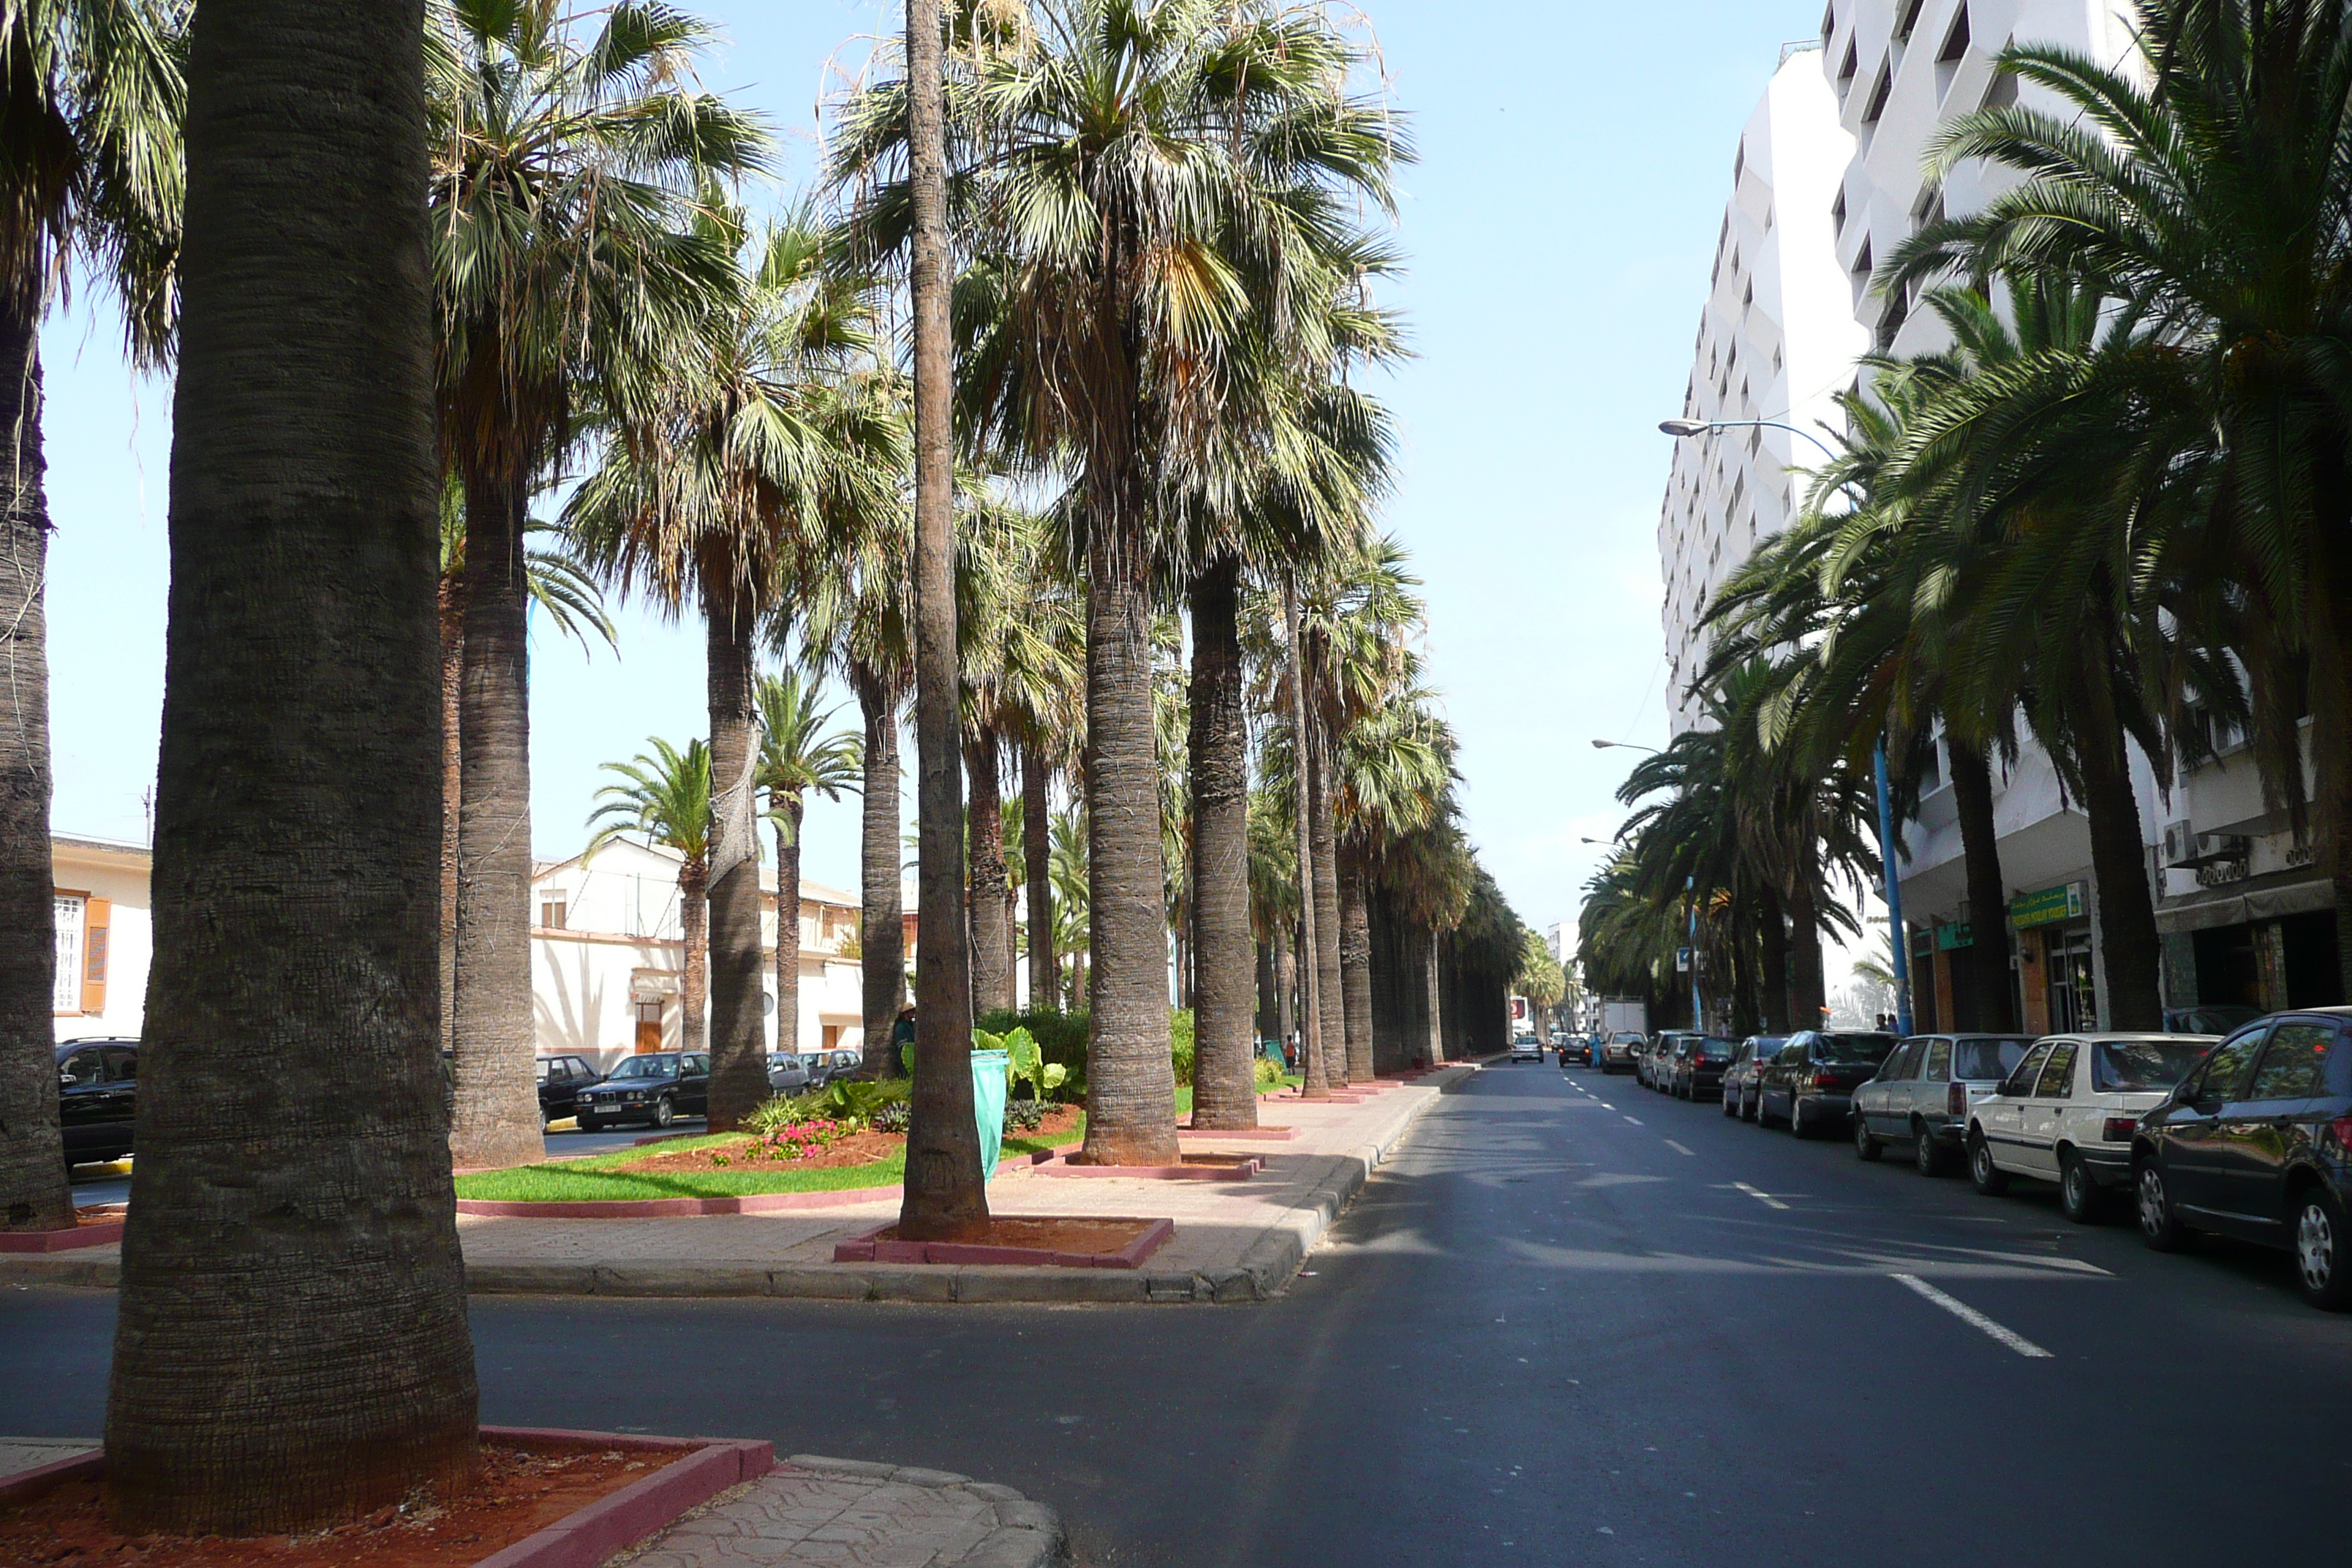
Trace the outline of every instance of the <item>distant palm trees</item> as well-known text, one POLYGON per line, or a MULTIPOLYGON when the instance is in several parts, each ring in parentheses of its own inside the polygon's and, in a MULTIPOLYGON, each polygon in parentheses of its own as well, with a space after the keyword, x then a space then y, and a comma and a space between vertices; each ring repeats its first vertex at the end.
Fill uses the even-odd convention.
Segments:
POLYGON ((803 825, 807 797, 814 793, 833 800, 856 788, 861 769, 860 742, 856 735, 828 729, 834 711, 822 707, 817 683, 789 666, 782 672, 762 677, 756 690, 761 750, 754 779, 766 795, 778 858, 775 1025, 778 1049, 794 1050, 799 1037, 799 913, 803 825))
POLYGON ((683 955, 681 987, 683 1050, 698 1053, 706 1048, 708 899, 711 855, 714 844, 713 777, 709 748, 698 738, 681 751, 656 736, 647 741, 653 750, 627 763, 606 763, 604 771, 619 775, 621 781, 598 790, 599 805, 588 819, 594 830, 583 855, 583 862, 623 835, 633 832, 679 856, 678 889, 683 955))

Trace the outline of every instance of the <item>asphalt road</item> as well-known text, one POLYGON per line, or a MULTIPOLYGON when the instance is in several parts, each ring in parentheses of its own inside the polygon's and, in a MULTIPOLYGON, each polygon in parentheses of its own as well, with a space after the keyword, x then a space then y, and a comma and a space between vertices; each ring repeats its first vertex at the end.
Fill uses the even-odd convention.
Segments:
MULTIPOLYGON (((1582 1069, 1494 1067, 1435 1106, 1284 1300, 1260 1308, 1069 1309, 478 1299, 473 1312, 488 1421, 774 1437, 780 1447, 941 1467, 1014 1486, 1061 1508, 1089 1564, 2086 1564, 2344 1560, 2352 1324, 2304 1308, 2279 1257, 2217 1243, 2177 1258, 2148 1254, 2126 1226, 2072 1227, 2045 1191, 1980 1199, 1960 1179, 1924 1180, 1899 1160, 1864 1165, 1842 1141, 1799 1142, 1582 1069)), ((0 1292, 0 1432, 69 1436, 99 1430, 113 1301, 94 1292, 0 1292)))

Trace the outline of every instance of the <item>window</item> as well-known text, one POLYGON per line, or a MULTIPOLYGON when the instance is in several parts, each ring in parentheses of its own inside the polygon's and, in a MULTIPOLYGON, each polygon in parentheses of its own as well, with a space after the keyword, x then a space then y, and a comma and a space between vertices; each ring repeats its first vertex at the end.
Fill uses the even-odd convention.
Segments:
POLYGON ((1857 46, 1851 41, 1841 64, 1836 80, 1838 89, 1842 97, 1849 89, 1858 70, 1858 59, 1857 46))
POLYGON ((2005 1098, 2023 1098, 2029 1095, 2043 1063, 2052 1049, 2052 1043, 2046 1042, 2036 1047, 2023 1058, 2000 1086, 1999 1092, 2005 1098))
MULTIPOLYGON (((1962 4, 1937 55, 1938 64, 1956 64, 1963 58, 1970 42, 1969 19, 1967 5, 1962 4)), ((1918 7, 1915 5, 1915 14, 1918 7)))
POLYGON ((1897 1081, 1909 1079, 1916 1075, 1916 1070, 1926 1042, 1915 1040, 1904 1044, 1890 1057, 1877 1077, 1883 1081, 1897 1081))
POLYGON ((2168 1090, 2195 1068, 2202 1053, 2200 1046, 2155 1041, 2101 1042, 2093 1051, 2093 1089, 2099 1092, 2146 1092, 2168 1090))
POLYGON ((72 1052, 59 1068, 61 1082, 64 1086, 76 1088, 94 1086, 104 1081, 103 1057, 100 1048, 90 1047, 72 1052))
POLYGON ((1898 291, 1888 297, 1879 317, 1874 339, 1878 352, 1885 353, 1892 350, 1895 341, 1907 319, 1907 300, 1905 292, 1898 291))
POLYGON ((1857 254, 1852 270, 1858 289, 1866 289, 1874 268, 1874 258, 1869 241, 1865 238, 1857 254))
POLYGON ((567 901, 562 897, 553 897, 542 900, 541 907, 541 924, 542 928, 553 930, 565 929, 568 916, 567 901))
POLYGON ((1926 0, 1908 0, 1897 18, 1893 36, 1897 42, 1908 42, 1916 28, 1926 0))
POLYGON ((1841 188, 1833 202, 1832 212, 1834 234, 1842 235, 1847 218, 1848 207, 1844 191, 1841 188))
POLYGON ((1822 24, 1822 37, 1825 47, 1835 31, 1836 22, 1836 14, 1833 3, 1825 9, 1822 24))
POLYGON ((1927 1052, 1925 1076, 1931 1081, 1949 1081, 1952 1042, 1938 1038, 1931 1042, 1927 1052))
POLYGON ((2016 1067, 2025 1053, 2029 1042, 2014 1039, 1972 1038, 1958 1041, 1955 1047, 1957 1078, 1972 1080, 2000 1080, 2016 1067))
POLYGON ((2075 1041, 2063 1041, 2055 1045, 2038 1077, 2034 1096, 2039 1099, 2066 1099, 2072 1094, 2075 1064, 2081 1048, 2075 1041))
POLYGON ((2200 1100, 2211 1100, 2228 1101, 2242 1100, 2254 1058, 2268 1029, 2268 1024, 2257 1024, 2230 1037, 2212 1050, 2199 1078, 2194 1098, 2200 1100))
POLYGON ((2302 1100, 2324 1094, 2326 1054, 2336 1034, 2332 1026, 2307 1023, 2285 1023, 2276 1028, 2254 1078, 2250 1098, 2255 1100, 2302 1100))
POLYGON ((82 1011, 81 983, 84 953, 83 927, 86 900, 78 894, 57 894, 52 898, 55 926, 55 967, 53 985, 53 1013, 76 1015, 82 1011))
POLYGON ((137 1079, 137 1051, 134 1047, 106 1047, 104 1053, 106 1058, 109 1081, 119 1082, 135 1082, 137 1079))
POLYGON ((1864 126, 1874 126, 1882 118, 1891 92, 1892 65, 1888 62, 1882 65, 1863 112, 1862 122, 1864 126))

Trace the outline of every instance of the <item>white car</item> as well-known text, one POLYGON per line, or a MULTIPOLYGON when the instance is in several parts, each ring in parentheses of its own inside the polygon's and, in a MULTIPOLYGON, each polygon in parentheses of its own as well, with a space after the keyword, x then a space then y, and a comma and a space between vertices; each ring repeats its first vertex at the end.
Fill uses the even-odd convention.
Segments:
POLYGON ((2017 1176, 2058 1183, 2066 1216, 2077 1223, 2095 1223, 2105 1206, 2105 1194, 2129 1185, 2131 1141, 2140 1115, 2158 1104, 2219 1040, 2213 1036, 2104 1033, 2050 1037, 2035 1044, 1993 1094, 1970 1105, 1965 1139, 1970 1176, 1979 1193, 1999 1194, 2017 1176))
POLYGON ((1532 1060, 1539 1064, 1544 1060, 1544 1047, 1540 1040, 1533 1035, 1522 1035, 1514 1038, 1511 1059, 1515 1062, 1521 1060, 1532 1060))

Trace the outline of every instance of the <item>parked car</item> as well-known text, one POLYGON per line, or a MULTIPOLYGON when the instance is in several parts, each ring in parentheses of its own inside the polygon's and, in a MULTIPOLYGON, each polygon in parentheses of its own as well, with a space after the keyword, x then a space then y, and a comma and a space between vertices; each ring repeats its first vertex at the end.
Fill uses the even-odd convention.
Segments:
POLYGON ((772 1091, 778 1094, 799 1094, 810 1089, 810 1072, 805 1059, 797 1053, 780 1052, 770 1054, 767 1058, 767 1074, 772 1091))
POLYGON ((1801 1031, 1790 1036, 1759 1075, 1756 1089, 1759 1126, 1785 1122, 1795 1136, 1804 1139, 1825 1127, 1844 1128, 1853 1090, 1873 1077, 1896 1043, 1892 1034, 1874 1032, 1801 1031))
POLYGON ((828 1080, 835 1078, 845 1079, 854 1076, 863 1065, 864 1059, 861 1050, 835 1049, 822 1054, 827 1058, 829 1062, 828 1080))
POLYGON ((2277 1016, 2232 1034, 2140 1121, 2132 1143, 2133 1182, 2142 1237, 2154 1248, 2175 1250, 2199 1230, 2225 1234, 2294 1253, 2297 1286, 2308 1302, 2334 1311, 2352 1307, 2352 1050, 2344 1044, 2352 1010, 2336 1008, 2277 1016))
POLYGON ((800 1058, 806 1075, 806 1089, 813 1090, 824 1088, 831 1079, 833 1068, 830 1054, 824 1052, 803 1053, 800 1058))
POLYGON ((1645 1037, 1635 1031, 1617 1031, 1611 1035, 1601 1047, 1600 1067, 1604 1075, 1636 1070, 1638 1054, 1646 1043, 1645 1037))
POLYGON ((1758 1100, 1757 1085, 1761 1070, 1786 1042, 1786 1037, 1763 1035, 1748 1037, 1735 1049, 1724 1075, 1721 1087, 1724 1114, 1752 1121, 1756 1120, 1758 1100))
POLYGON ((2077 1223, 2094 1223, 2105 1209, 2105 1192, 2131 1184, 2132 1151, 2139 1117, 2161 1102, 2217 1042, 2210 1037, 2151 1034, 2105 1033, 2051 1037, 2032 1047, 1995 1093, 1972 1106, 1966 1137, 1970 1176, 1979 1192, 1995 1195, 2018 1176, 2057 1182, 2065 1215, 2077 1223))
POLYGON ((641 1121, 657 1128, 668 1127, 678 1115, 700 1115, 707 1111, 709 1063, 707 1055, 665 1052, 626 1057, 603 1083, 579 1093, 575 1120, 583 1131, 628 1121, 641 1121))
POLYGON ((580 1091, 603 1080, 603 1075, 583 1058, 567 1055, 537 1058, 535 1066, 538 1096, 542 1124, 574 1115, 580 1091))
POLYGON ((2244 1026, 2262 1020, 2263 1016, 2259 1008, 2242 1005, 2212 1004, 2162 1010, 2162 1027, 2168 1033, 2198 1035, 2228 1036, 2244 1026))
POLYGON ((1678 1045, 1669 1070, 1668 1089, 1674 1096, 1692 1101, 1708 1095, 1720 1096, 1724 1075, 1737 1048, 1735 1043, 1720 1037, 1686 1037, 1678 1045))
POLYGON ((1515 1063, 1521 1060, 1531 1060, 1540 1065, 1543 1059, 1544 1048, 1540 1039, 1532 1034, 1516 1036, 1513 1040, 1510 1059, 1515 1063))
POLYGON ((1939 1175, 1961 1155, 1971 1107, 1995 1091, 2033 1043, 2032 1037, 2011 1035, 1937 1034, 1907 1038, 1887 1058, 1875 1077, 1853 1091, 1853 1134, 1857 1154, 1867 1161, 1880 1159, 1886 1142, 1907 1143, 1921 1174, 1939 1175))
POLYGON ((131 1152, 135 1115, 138 1040, 131 1037, 89 1037, 56 1044, 60 1128, 66 1166, 117 1160, 131 1152))
POLYGON ((1645 1087, 1663 1092, 1665 1067, 1675 1047, 1691 1032, 1667 1029, 1653 1037, 1639 1059, 1637 1080, 1645 1087))

